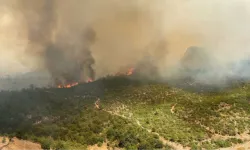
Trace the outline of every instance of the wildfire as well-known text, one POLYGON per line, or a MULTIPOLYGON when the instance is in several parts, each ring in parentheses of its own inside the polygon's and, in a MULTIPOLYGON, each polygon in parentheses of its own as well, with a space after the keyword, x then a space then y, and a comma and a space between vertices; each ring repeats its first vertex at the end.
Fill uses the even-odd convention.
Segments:
POLYGON ((59 85, 56 87, 61 88, 70 88, 79 84, 78 82, 75 82, 73 83, 68 84, 64 85, 59 85))
POLYGON ((134 68, 131 68, 127 71, 126 75, 132 75, 133 74, 135 69, 134 68))
POLYGON ((117 76, 125 75, 129 76, 133 74, 135 69, 133 68, 129 68, 126 73, 118 72, 114 75, 117 76))
MULTIPOLYGON (((128 71, 124 73, 118 72, 114 75, 116 76, 127 75, 128 76, 132 75, 134 72, 135 68, 130 68, 127 70, 128 71)), ((78 82, 72 82, 74 83, 65 84, 61 84, 56 87, 58 88, 70 88, 75 86, 79 84, 78 82)), ((93 79, 91 78, 87 78, 89 79, 85 82, 88 83, 93 82, 93 79)))

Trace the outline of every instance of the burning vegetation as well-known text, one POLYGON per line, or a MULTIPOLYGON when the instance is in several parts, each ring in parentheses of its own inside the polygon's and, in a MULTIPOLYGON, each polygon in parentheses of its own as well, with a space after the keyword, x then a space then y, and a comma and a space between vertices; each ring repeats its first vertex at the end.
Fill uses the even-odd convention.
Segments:
MULTIPOLYGON (((111 76, 125 76, 123 75, 128 76, 129 76, 134 74, 135 68, 129 68, 126 72, 122 73, 123 72, 119 72, 111 76)), ((72 83, 63 84, 59 84, 58 83, 57 88, 70 88, 78 85, 80 83, 78 82, 70 82, 72 83)), ((89 78, 84 82, 81 83, 90 83, 94 81, 92 78, 89 78)))
MULTIPOLYGON (((0 134, 40 142, 43 149, 86 149, 88 145, 106 143, 110 148, 129 149, 181 149, 178 145, 192 149, 213 149, 230 146, 250 139, 249 129, 250 125, 249 118, 250 114, 249 103, 250 83, 237 83, 235 88, 222 91, 221 79, 227 77, 231 69, 226 65, 237 60, 241 60, 246 53, 250 54, 249 50, 250 46, 248 41, 250 33, 248 15, 242 8, 247 3, 228 3, 200 2, 196 0, 175 2, 166 0, 166 4, 159 0, 155 1, 146 0, 142 1, 99 1, 85 0, 81 1, 57 0, 42 0, 38 1, 26 0, 11 0, 6 6, 6 10, 1 7, 7 0, 1 2, 0 27, 0 42, 0 49, 7 52, 2 56, 10 59, 20 57, 28 67, 48 70, 53 88, 33 88, 16 91, 0 91, 0 134), (17 40, 4 41, 9 38, 9 31, 19 31, 12 36, 17 40), (202 47, 190 47, 180 61, 181 55, 187 47, 193 45, 198 45, 202 47), (19 22, 13 29, 8 23, 12 20, 19 22), (20 52, 13 48, 8 47, 13 44, 26 52, 20 52), (15 55, 11 58, 6 53, 12 49, 15 55), (11 12, 2 17, 2 10, 11 12), (92 103, 101 111, 97 111, 92 107, 92 103), (245 134, 249 135, 246 139, 239 137, 245 134), (209 83, 208 87, 199 83, 209 83), (189 76, 195 77, 190 82, 189 76), (2 47, 6 42, 11 44, 2 47), (76 86, 80 84, 86 84, 83 86, 76 86), (208 51, 202 46, 208 47, 208 51), (216 59, 210 56, 216 55, 216 59), (103 78, 108 75, 112 77, 103 78), (22 47, 18 45, 24 43, 22 47), (214 77, 218 75, 218 80, 214 77)), ((244 64, 238 64, 232 67, 237 76, 242 75, 242 70, 250 70, 250 63, 248 59, 244 64)), ((10 65, 6 65, 8 71, 10 65)), ((245 72, 249 78, 249 72, 245 72)))
POLYGON ((64 85, 59 85, 56 87, 61 88, 70 88, 79 84, 78 82, 75 82, 73 83, 68 84, 64 85))
POLYGON ((131 68, 127 71, 126 75, 132 75, 134 72, 135 68, 131 68))
POLYGON ((115 73, 115 76, 120 76, 124 75, 128 76, 133 74, 135 70, 135 68, 130 68, 125 72, 119 72, 115 73))

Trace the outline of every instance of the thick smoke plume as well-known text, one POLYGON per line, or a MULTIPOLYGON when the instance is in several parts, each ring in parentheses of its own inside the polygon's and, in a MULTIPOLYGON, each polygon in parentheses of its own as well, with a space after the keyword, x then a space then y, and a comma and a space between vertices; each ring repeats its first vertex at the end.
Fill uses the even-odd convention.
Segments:
POLYGON ((44 0, 37 2, 29 0, 25 0, 23 1, 19 1, 18 7, 23 16, 24 22, 28 30, 28 39, 30 43, 28 46, 27 51, 31 53, 31 57, 36 56, 40 57, 44 63, 44 67, 47 68, 56 84, 63 84, 61 83, 84 81, 88 78, 94 79, 95 75, 92 65, 94 64, 94 59, 91 54, 90 47, 95 41, 95 32, 93 29, 85 27, 76 33, 73 30, 72 33, 65 33, 58 28, 59 22, 59 15, 57 11, 58 7, 57 5, 58 1, 52 0, 44 0), (57 30, 59 30, 57 34, 57 30))
MULTIPOLYGON (((196 76, 198 78, 207 80, 212 74, 222 78, 230 74, 234 74, 237 69, 228 67, 230 63, 242 60, 246 58, 250 51, 250 32, 249 28, 250 22, 250 2, 246 0, 230 0, 226 1, 218 0, 205 1, 197 0, 114 0, 101 1, 85 0, 41 0, 37 1, 31 0, 0 0, 0 33, 1 51, 4 59, 3 63, 8 63, 8 66, 2 65, 0 73, 7 72, 10 64, 13 69, 8 73, 19 72, 23 70, 45 69, 50 73, 56 83, 61 83, 79 81, 85 81, 89 78, 98 78, 110 74, 121 71, 121 68, 143 66, 154 66, 153 72, 159 73, 163 78, 172 77, 180 73, 177 68, 178 64, 189 46, 197 46, 205 48, 209 56, 213 57, 214 65, 208 73, 196 76)), ((152 71, 142 69, 142 72, 150 76, 152 71)))

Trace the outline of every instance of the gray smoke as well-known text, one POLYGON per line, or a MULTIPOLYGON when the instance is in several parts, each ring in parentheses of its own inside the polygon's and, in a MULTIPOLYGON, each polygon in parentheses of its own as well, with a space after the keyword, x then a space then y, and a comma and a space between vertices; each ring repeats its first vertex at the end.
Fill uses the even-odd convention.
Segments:
MULTIPOLYGON (((246 65, 237 62, 243 61, 250 52, 249 36, 250 16, 249 14, 250 2, 246 0, 230 0, 226 1, 218 0, 205 1, 197 0, 123 0, 109 0, 105 1, 81 0, 41 0, 37 1, 31 0, 0 0, 0 33, 0 48, 2 56, 0 60, 11 65, 2 65, 1 72, 26 70, 28 67, 30 70, 39 69, 43 69, 48 70, 55 81, 59 82, 85 81, 89 78, 97 78, 118 72, 125 67, 125 72, 127 66, 134 67, 139 66, 141 73, 151 77, 156 71, 163 78, 167 78, 171 79, 184 73, 179 71, 179 64, 187 49, 191 46, 196 46, 201 47, 207 50, 206 54, 200 55, 207 55, 212 58, 213 64, 209 71, 201 74, 190 74, 202 81, 219 83, 218 81, 229 75, 237 75, 240 70, 246 70, 246 65), (230 65, 233 63, 238 63, 237 65, 230 65), (147 66, 152 69, 147 70, 147 66), (215 76, 218 77, 214 82, 215 76)), ((193 62, 195 67, 197 65, 206 68, 207 62, 201 56, 202 64, 198 60, 193 62)))
POLYGON ((63 43, 60 44, 60 46, 55 43, 52 43, 47 46, 45 50, 45 64, 52 76, 57 85, 62 83, 65 84, 73 82, 79 82, 79 81, 83 82, 88 80, 89 78, 94 79, 95 77, 95 73, 92 67, 92 66, 95 62, 93 58, 89 47, 91 43, 95 41, 95 32, 91 29, 87 29, 83 34, 81 39, 82 45, 83 46, 75 47, 75 45, 70 45, 63 43))
POLYGON ((95 61, 91 54, 90 47, 95 41, 95 31, 91 28, 85 28, 81 31, 79 33, 75 33, 74 38, 76 39, 71 39, 72 34, 67 35, 61 35, 61 33, 55 35, 55 33, 58 28, 58 18, 56 2, 55 0, 43 0, 38 2, 30 0, 19 1, 19 9, 22 14, 28 29, 28 39, 30 43, 29 47, 27 48, 27 52, 31 54, 31 56, 37 55, 41 58, 45 68, 47 68, 56 84, 66 84, 72 82, 85 81, 89 78, 94 79, 95 77, 95 73, 92 67, 95 61))

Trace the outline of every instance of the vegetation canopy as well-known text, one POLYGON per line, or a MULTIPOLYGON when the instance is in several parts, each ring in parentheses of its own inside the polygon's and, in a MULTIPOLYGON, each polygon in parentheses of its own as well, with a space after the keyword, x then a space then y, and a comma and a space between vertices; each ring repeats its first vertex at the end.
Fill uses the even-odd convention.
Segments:
POLYGON ((107 77, 91 83, 85 84, 80 84, 74 87, 66 89, 62 88, 39 89, 35 88, 26 89, 21 91, 0 91, 0 133, 4 136, 15 137, 41 143, 43 149, 66 149, 81 148, 85 149, 91 145, 96 145, 100 146, 104 144, 111 148, 116 147, 128 149, 177 149, 181 147, 188 147, 192 149, 214 149, 224 147, 228 147, 238 143, 246 142, 246 139, 241 138, 237 135, 249 135, 250 121, 250 109, 249 104, 250 88, 249 84, 241 84, 236 87, 222 91, 212 92, 193 92, 165 84, 152 81, 144 81, 134 80, 129 77, 118 76, 120 77, 107 77), (100 110, 95 108, 95 102, 99 99, 100 110))

